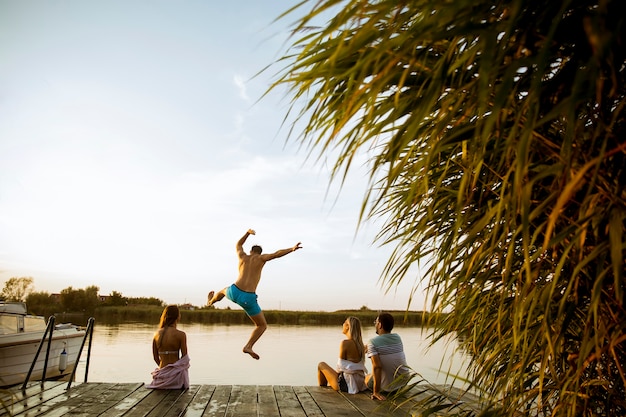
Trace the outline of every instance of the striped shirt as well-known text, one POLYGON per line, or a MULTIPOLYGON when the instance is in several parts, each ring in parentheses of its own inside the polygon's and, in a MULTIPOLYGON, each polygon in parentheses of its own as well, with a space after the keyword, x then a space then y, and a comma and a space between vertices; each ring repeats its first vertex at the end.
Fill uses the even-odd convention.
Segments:
POLYGON ((406 378, 410 373, 410 369, 407 364, 402 341, 399 335, 395 333, 388 333, 379 335, 371 339, 367 345, 367 352, 366 354, 368 358, 378 355, 382 365, 381 386, 381 390, 387 392, 396 390, 405 385, 408 379, 406 378), (396 380, 400 376, 403 378, 396 380))

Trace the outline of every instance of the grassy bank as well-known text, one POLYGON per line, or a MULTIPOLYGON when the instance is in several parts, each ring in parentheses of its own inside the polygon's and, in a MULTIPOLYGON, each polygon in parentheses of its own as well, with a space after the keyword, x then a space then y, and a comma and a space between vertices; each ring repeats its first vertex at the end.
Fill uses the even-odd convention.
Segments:
MULTIPOLYGON (((337 326, 341 325, 347 316, 355 316, 359 318, 364 326, 371 326, 377 315, 377 311, 367 310, 345 310, 329 312, 265 310, 264 314, 269 325, 308 325, 337 326)), ((128 322, 138 322, 157 325, 163 308, 155 306, 135 306, 131 307, 98 307, 93 315, 97 323, 113 324, 128 322)), ((249 324, 250 320, 242 310, 222 309, 209 309, 181 310, 181 323, 226 324, 249 324)), ((397 327, 408 326, 413 327, 420 326, 429 319, 429 313, 413 311, 409 312, 401 311, 390 311, 395 317, 397 327)), ((78 324, 85 324, 88 318, 81 315, 56 314, 57 322, 72 322, 78 324)))

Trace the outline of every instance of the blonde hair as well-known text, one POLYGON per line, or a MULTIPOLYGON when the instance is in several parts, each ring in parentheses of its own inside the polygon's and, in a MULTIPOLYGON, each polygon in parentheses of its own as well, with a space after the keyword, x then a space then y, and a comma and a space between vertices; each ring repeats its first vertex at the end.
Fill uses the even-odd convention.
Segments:
POLYGON ((364 346, 362 338, 361 323, 358 317, 350 316, 346 319, 348 320, 349 328, 348 334, 349 338, 355 342, 357 350, 358 350, 360 359, 363 359, 364 355, 364 346))

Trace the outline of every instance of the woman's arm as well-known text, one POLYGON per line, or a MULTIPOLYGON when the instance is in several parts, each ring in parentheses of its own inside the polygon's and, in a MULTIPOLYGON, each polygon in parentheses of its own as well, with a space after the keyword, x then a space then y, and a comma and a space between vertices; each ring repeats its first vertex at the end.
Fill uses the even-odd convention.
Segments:
POLYGON ((188 354, 187 345, 186 335, 185 333, 181 331, 181 344, 180 342, 181 357, 184 356, 188 354))
POLYGON ((160 358, 158 353, 158 349, 156 341, 156 337, 154 338, 153 339, 152 348, 153 354, 153 358, 157 365, 160 366, 160 358))

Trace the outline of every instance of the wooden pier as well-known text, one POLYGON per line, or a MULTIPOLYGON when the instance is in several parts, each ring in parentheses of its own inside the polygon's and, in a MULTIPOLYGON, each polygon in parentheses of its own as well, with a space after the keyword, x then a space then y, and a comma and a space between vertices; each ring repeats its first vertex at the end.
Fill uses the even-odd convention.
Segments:
MULTIPOLYGON (((31 382, 23 392, 20 386, 0 390, 0 398, 4 406, 0 406, 0 416, 75 416, 101 416, 148 417, 173 416, 198 417, 213 416, 254 417, 267 416, 296 417, 349 417, 418 416, 411 401, 405 403, 388 401, 382 402, 372 400, 368 392, 353 395, 337 392, 328 387, 308 386, 207 385, 192 385, 188 390, 156 390, 145 388, 144 383, 74 383, 68 390, 68 382, 31 382)), ((449 415, 445 409, 435 415, 443 416, 449 415)), ((464 398, 457 405, 468 404, 464 398)))

